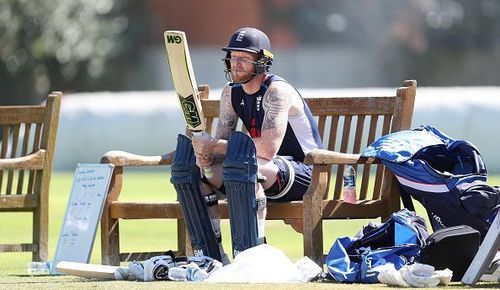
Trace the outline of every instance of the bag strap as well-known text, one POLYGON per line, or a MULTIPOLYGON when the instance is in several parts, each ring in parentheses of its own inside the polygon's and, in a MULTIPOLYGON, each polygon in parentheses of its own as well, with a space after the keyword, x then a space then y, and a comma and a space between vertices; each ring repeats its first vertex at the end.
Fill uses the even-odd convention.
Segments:
POLYGON ((402 189, 400 189, 400 193, 401 199, 403 203, 404 207, 411 211, 414 211, 415 213, 415 208, 413 202, 413 201, 409 193, 408 193, 402 189))

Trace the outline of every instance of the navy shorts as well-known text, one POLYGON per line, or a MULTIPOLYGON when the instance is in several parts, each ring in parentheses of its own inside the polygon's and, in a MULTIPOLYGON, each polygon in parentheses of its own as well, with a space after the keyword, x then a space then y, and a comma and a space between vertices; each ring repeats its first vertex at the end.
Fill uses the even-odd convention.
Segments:
POLYGON ((312 166, 297 160, 290 156, 278 156, 273 159, 273 163, 278 166, 277 180, 275 184, 265 191, 268 201, 274 201, 278 202, 285 201, 292 201, 301 200, 311 182, 312 166))
MULTIPOLYGON (((273 163, 278 166, 277 180, 271 187, 264 191, 268 200, 273 202, 296 201, 301 200, 311 182, 312 166, 297 160, 290 156, 278 156, 273 159, 273 163)), ((214 190, 218 193, 225 195, 225 188, 223 183, 222 187, 214 190)), ((207 180, 204 176, 201 176, 201 181, 205 183, 209 184, 207 180)))

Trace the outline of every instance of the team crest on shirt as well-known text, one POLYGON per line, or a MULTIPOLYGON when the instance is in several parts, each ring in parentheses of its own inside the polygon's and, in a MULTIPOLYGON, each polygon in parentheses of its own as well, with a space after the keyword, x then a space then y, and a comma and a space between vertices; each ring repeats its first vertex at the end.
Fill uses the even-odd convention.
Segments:
POLYGON ((256 103, 256 110, 259 111, 260 111, 260 106, 262 98, 262 97, 260 94, 257 98, 256 103))
POLYGON ((243 98, 240 103, 240 106, 244 106, 245 105, 244 100, 243 98))

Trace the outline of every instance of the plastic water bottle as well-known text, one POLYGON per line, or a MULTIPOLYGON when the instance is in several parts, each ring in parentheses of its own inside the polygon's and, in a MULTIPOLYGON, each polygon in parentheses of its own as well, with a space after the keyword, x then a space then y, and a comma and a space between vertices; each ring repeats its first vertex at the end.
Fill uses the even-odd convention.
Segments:
POLYGON ((352 165, 347 165, 345 168, 343 178, 344 185, 343 189, 344 195, 344 202, 354 204, 356 203, 356 174, 355 170, 352 165))
POLYGON ((47 261, 43 261, 45 262, 29 262, 28 265, 27 272, 31 275, 46 275, 50 274, 51 263, 47 261))

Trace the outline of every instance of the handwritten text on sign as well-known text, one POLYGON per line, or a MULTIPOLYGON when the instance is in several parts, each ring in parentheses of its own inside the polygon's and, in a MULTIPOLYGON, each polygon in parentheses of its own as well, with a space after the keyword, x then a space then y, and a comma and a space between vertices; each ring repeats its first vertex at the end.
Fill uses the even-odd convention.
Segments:
POLYGON ((98 223, 100 219, 104 202, 108 189, 113 166, 109 164, 78 164, 76 170, 70 195, 67 206, 65 217, 60 234, 53 265, 60 261, 66 261, 88 263, 91 253, 94 241, 98 223))

